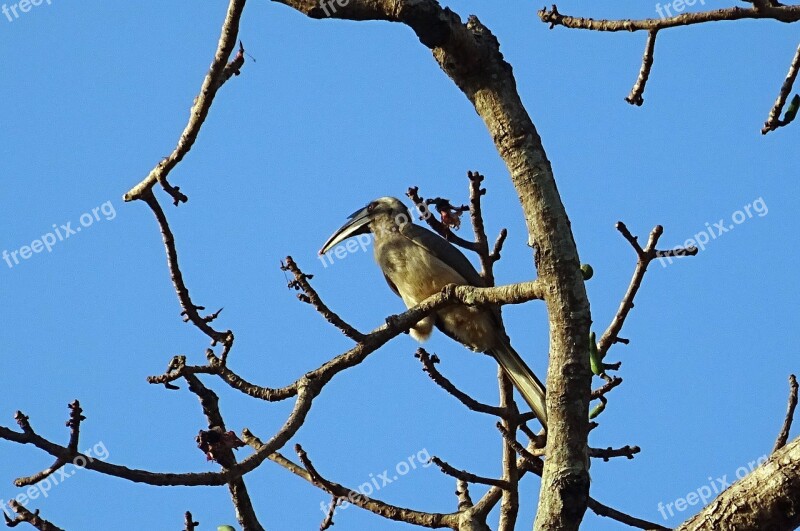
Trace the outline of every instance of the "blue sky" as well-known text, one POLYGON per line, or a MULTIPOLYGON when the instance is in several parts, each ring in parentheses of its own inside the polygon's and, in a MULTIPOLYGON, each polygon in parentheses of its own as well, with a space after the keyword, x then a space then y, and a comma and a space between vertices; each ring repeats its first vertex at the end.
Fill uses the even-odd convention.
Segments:
MULTIPOLYGON (((590 442, 596 447, 638 444, 643 450, 633 461, 594 462, 591 493, 599 500, 646 519, 674 526, 700 508, 697 504, 662 516, 657 508, 699 491, 770 451, 784 414, 788 374, 797 370, 797 127, 759 134, 798 42, 793 28, 773 22, 725 23, 666 31, 659 37, 655 65, 641 109, 623 102, 637 74, 645 35, 549 30, 536 18, 537 3, 452 1, 446 3, 463 16, 474 13, 497 34, 548 152, 583 260, 593 265, 596 276, 587 284, 596 332, 605 330, 629 281, 636 257, 613 227, 621 219, 643 239, 655 224, 665 225, 664 246, 675 246, 759 200, 757 213, 713 240, 699 256, 651 269, 623 334, 632 344, 613 348, 608 359, 622 361, 623 385, 614 391, 590 442)), ((201 363, 207 339, 181 320, 155 221, 143 203, 124 204, 120 197, 174 147, 214 51, 227 2, 116 2, 51 0, 10 21, 0 16, 0 46, 5 60, 2 86, 0 249, 12 253, 67 222, 83 230, 12 266, 0 261, 3 335, 0 423, 12 426, 14 410, 23 409, 40 434, 65 443, 67 403, 78 397, 85 409, 81 448, 105 449, 111 462, 158 471, 213 470, 193 441, 205 422, 193 394, 147 385, 145 376, 162 372, 175 353, 201 363)), ((346 215, 377 196, 403 196, 408 186, 418 185, 423 195, 465 200, 467 169, 486 174, 486 222, 492 238, 504 226, 510 233, 496 276, 503 283, 528 280, 535 274, 520 209, 506 169, 472 107, 406 27, 392 24, 311 21, 278 4, 252 0, 244 12, 240 37, 255 61, 221 90, 193 151, 170 177, 191 199, 176 210, 161 196, 176 235, 184 274, 196 302, 211 308, 226 307, 218 324, 237 332, 231 367, 252 382, 283 386, 351 345, 289 290, 279 260, 291 253, 329 305, 362 331, 377 326, 403 304, 387 289, 369 252, 355 252, 325 268, 315 253, 346 215)), ((415 456, 435 455, 481 475, 499 475, 500 442, 492 418, 466 411, 421 372, 412 338, 402 336, 328 385, 297 437, 323 474, 353 488, 415 456)), ((81 470, 30 505, 66 529, 127 528, 177 529, 189 509, 207 530, 236 520, 225 488, 159 488, 133 484, 81 470)), ((269 462, 246 478, 261 521, 268 529, 316 529, 328 496, 269 462)), ((453 481, 433 467, 416 467, 374 495, 392 503, 440 513, 456 509, 453 481)), ((441 371, 484 402, 497 400, 493 361, 436 335, 426 346, 442 358, 441 371)), ((229 428, 268 437, 282 423, 291 405, 257 403, 206 377, 217 393, 229 428)), ((546 371, 547 323, 541 303, 507 308, 506 324, 514 344, 538 373, 546 371)), ((0 453, 0 500, 18 495, 11 480, 44 468, 53 460, 36 449, 2 442, 0 453)), ((558 5, 563 13, 622 18, 657 16, 655 3, 572 1, 558 5)), ((336 516, 337 528, 383 530, 405 527, 349 507, 336 516)), ((539 480, 524 480, 519 529, 527 529, 534 515, 539 480)), ((586 529, 619 529, 619 524, 587 514, 586 529)), ((706 0, 707 9, 730 5, 706 0)))

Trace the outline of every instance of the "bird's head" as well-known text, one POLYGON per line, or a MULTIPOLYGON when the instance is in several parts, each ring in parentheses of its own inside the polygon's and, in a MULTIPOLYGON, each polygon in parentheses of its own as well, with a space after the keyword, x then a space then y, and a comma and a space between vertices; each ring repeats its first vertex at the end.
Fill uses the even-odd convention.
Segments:
POLYGON ((379 226, 386 226, 389 222, 397 226, 401 226, 412 221, 408 208, 398 199, 393 197, 382 197, 371 202, 364 207, 350 215, 347 222, 330 237, 319 251, 320 256, 338 244, 351 237, 372 232, 379 226))

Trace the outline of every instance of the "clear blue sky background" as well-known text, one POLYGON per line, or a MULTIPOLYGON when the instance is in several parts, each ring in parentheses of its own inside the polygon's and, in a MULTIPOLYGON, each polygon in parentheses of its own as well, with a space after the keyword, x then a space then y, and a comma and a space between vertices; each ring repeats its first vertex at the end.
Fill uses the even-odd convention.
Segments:
MULTIPOLYGON (((658 509, 768 453, 784 416, 788 373, 797 370, 798 154, 796 125, 762 137, 759 133, 797 45, 797 29, 774 22, 723 23, 663 32, 642 109, 623 102, 638 72, 645 34, 602 34, 548 28, 535 17, 540 3, 451 1, 446 3, 464 16, 474 12, 496 33, 517 77, 520 93, 544 140, 583 260, 597 271, 588 285, 596 331, 606 328, 630 279, 636 257, 613 227, 621 219, 643 239, 656 223, 665 225, 664 245, 675 246, 762 197, 767 210, 712 241, 700 255, 663 268, 654 263, 623 334, 632 344, 613 348, 609 360, 622 360, 624 384, 613 393, 590 442, 597 447, 639 444, 643 452, 633 460, 592 463, 592 494, 605 503, 670 527, 699 509, 699 504, 664 519, 658 509)), ((116 216, 104 216, 74 236, 10 268, 0 261, 2 352, 0 423, 9 426, 20 408, 43 436, 66 443, 67 403, 78 397, 85 409, 81 448, 103 443, 112 462, 158 471, 214 471, 194 442, 205 421, 193 394, 147 385, 145 376, 162 372, 175 353, 200 364, 208 341, 180 318, 157 227, 145 204, 124 204, 120 197, 173 148, 213 54, 227 2, 116 2, 52 0, 11 21, 0 17, 0 48, 3 52, 0 249, 11 252, 111 200, 116 216)), ((466 199, 466 170, 479 170, 487 176, 486 217, 491 236, 505 226, 510 234, 496 275, 501 283, 530 279, 535 274, 519 205, 506 170, 474 110, 406 26, 311 20, 266 0, 251 0, 244 13, 240 37, 256 60, 222 89, 193 151, 171 176, 191 200, 176 210, 161 196, 177 237, 184 273, 196 303, 225 310, 217 325, 235 330, 238 342, 229 363, 245 378, 264 385, 283 386, 351 345, 289 290, 278 262, 292 254, 330 306, 364 331, 402 310, 402 302, 387 289, 369 252, 358 252, 324 268, 315 251, 349 213, 379 195, 402 196, 409 185, 419 185, 423 195, 466 199)), ((413 356, 414 340, 402 336, 329 384, 296 437, 326 476, 354 488, 422 451, 489 477, 499 475, 500 443, 494 419, 467 411, 428 379, 413 356)), ((29 505, 66 529, 181 529, 183 512, 190 509, 205 529, 236 521, 225 488, 156 488, 80 471, 29 505)), ((269 462, 246 477, 260 520, 270 530, 316 529, 329 496, 269 462)), ((433 467, 419 467, 374 494, 389 502, 428 511, 455 510, 454 482, 433 467)), ((483 401, 496 401, 495 367, 489 358, 471 353, 446 338, 436 336, 427 346, 442 358, 441 371, 483 401)), ((228 427, 268 437, 284 420, 291 403, 267 404, 240 396, 213 378, 204 380, 219 393, 228 427)), ((547 326, 541 303, 507 308, 507 327, 518 350, 539 373, 546 371, 547 326)), ((12 479, 45 468, 53 459, 36 449, 3 442, 0 446, 0 499, 17 496, 12 479)), ((558 5, 563 12, 602 17, 655 17, 655 3, 569 1, 558 5)), ((351 506, 336 516, 337 529, 404 529, 351 506)), ((519 528, 528 530, 535 510, 539 479, 524 480, 519 528)), ((588 514, 586 529, 618 529, 621 525, 588 514)), ((707 9, 736 4, 707 0, 707 9)))

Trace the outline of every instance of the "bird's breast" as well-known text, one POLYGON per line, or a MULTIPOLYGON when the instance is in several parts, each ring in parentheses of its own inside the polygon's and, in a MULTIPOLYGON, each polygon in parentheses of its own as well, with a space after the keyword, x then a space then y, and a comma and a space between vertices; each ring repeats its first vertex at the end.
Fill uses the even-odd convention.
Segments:
POLYGON ((465 279, 454 270, 425 249, 397 233, 375 244, 375 258, 384 273, 397 288, 404 300, 411 301, 415 304, 436 293, 449 283, 466 284, 465 279))

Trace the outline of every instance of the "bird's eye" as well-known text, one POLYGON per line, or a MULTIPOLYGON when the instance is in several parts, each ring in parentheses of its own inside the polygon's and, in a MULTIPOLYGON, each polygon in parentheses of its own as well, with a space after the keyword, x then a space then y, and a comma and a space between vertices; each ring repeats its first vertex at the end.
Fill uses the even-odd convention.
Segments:
POLYGON ((376 205, 373 201, 373 203, 370 203, 367 207, 367 211, 369 212, 373 212, 375 209, 376 205))

